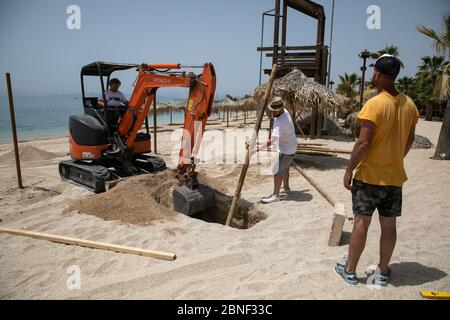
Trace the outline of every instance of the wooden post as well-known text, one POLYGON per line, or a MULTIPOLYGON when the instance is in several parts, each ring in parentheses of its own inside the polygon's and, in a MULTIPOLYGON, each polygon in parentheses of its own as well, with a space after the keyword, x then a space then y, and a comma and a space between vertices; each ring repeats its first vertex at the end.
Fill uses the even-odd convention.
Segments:
POLYGON ((328 245, 332 247, 339 246, 341 239, 344 225, 345 221, 345 208, 343 204, 339 203, 334 206, 334 209, 333 220, 332 224, 329 237, 328 245))
POLYGON ((229 106, 227 109, 227 122, 226 120, 227 125, 225 126, 229 127, 229 106))
POLYGON ((173 108, 171 105, 170 110, 170 125, 172 125, 173 124, 172 119, 172 112, 173 108))
POLYGON ((15 156, 16 167, 18 183, 18 187, 19 189, 23 189, 21 171, 19 153, 18 146, 18 142, 16 129, 16 125, 13 99, 12 88, 11 82, 10 73, 6 73, 7 88, 8 92, 9 104, 11 123, 13 139, 13 141, 15 156))
POLYGON ((256 145, 257 136, 260 129, 262 120, 266 109, 277 70, 277 65, 273 64, 269 80, 263 99, 263 104, 261 105, 255 125, 251 140, 246 151, 245 161, 240 174, 239 178, 232 201, 232 202, 227 218, 226 222, 226 226, 230 226, 232 219, 235 214, 240 196, 241 191, 245 180, 246 175, 250 162, 251 153, 253 152, 256 145))
POLYGON ((153 153, 157 154, 157 106, 156 93, 154 94, 153 109, 153 133, 154 149, 153 153))
POLYGON ((320 138, 321 138, 323 123, 323 112, 319 112, 318 115, 317 120, 318 118, 317 123, 317 137, 320 138))
POLYGON ((296 170, 316 189, 334 208, 336 204, 336 201, 334 197, 326 192, 317 182, 307 175, 301 167, 294 163, 293 165, 296 170))
POLYGON ((317 109, 315 106, 312 108, 311 119, 311 126, 310 137, 312 140, 315 139, 317 127, 317 109))
POLYGON ((31 237, 32 238, 70 245, 74 245, 91 248, 104 250, 137 255, 156 258, 157 259, 172 261, 176 259, 176 255, 172 253, 168 253, 157 251, 152 251, 131 247, 112 244, 101 242, 94 241, 62 236, 55 235, 20 229, 16 229, 3 227, 0 227, 0 232, 8 233, 19 236, 31 237))
POLYGON ((345 213, 345 208, 343 204, 337 203, 334 197, 326 192, 320 185, 305 173, 301 167, 294 163, 293 165, 298 172, 324 197, 329 203, 333 206, 334 210, 333 220, 330 232, 329 238, 328 245, 333 247, 339 245, 342 234, 346 216, 345 213))

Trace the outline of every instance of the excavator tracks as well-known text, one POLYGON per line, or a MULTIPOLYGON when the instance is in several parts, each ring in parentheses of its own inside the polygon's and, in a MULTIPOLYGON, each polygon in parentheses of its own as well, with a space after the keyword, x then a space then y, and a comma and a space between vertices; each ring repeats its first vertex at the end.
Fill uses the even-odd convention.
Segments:
POLYGON ((139 157, 129 162, 128 166, 125 167, 119 162, 112 161, 111 163, 99 163, 75 160, 67 160, 59 162, 59 172, 62 179, 72 182, 85 188, 93 192, 98 193, 104 192, 108 189, 109 185, 113 185, 117 181, 128 176, 147 173, 153 173, 164 170, 167 168, 164 160, 158 157, 141 155, 139 157), (128 170, 131 166, 134 170, 128 170))

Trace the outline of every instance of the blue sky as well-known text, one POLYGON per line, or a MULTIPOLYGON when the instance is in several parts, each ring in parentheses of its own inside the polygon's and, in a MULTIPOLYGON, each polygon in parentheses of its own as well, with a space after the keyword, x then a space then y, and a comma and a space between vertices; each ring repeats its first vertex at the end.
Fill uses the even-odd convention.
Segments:
MULTIPOLYGON (((256 49, 260 42, 261 12, 274 8, 274 0, 183 0, 148 1, 90 0, 49 0, 31 1, 18 0, 14 1, 0 1, 0 70, 2 79, 0 83, 0 94, 6 94, 4 72, 12 72, 14 92, 21 95, 75 93, 80 91, 79 74, 81 66, 96 60, 139 63, 179 62, 183 64, 201 64, 205 62, 214 62, 218 78, 217 94, 222 95, 228 93, 239 96, 250 92, 258 85, 259 69, 259 54, 256 49), (81 30, 66 29, 66 8, 73 3, 81 8, 81 30)), ((450 11, 450 0, 336 0, 333 42, 332 79, 338 82, 337 75, 346 72, 359 72, 361 62, 357 55, 362 49, 376 50, 393 43, 399 47, 400 57, 405 65, 400 76, 415 74, 421 56, 434 54, 429 39, 414 31, 419 23, 439 28, 443 13, 450 11), (369 31, 366 26, 367 7, 373 4, 381 8, 381 30, 369 31)), ((314 45, 316 25, 313 20, 292 11, 288 18, 288 45, 314 45)), ((327 16, 326 42, 329 42, 331 15, 331 1, 317 0, 324 6, 327 16)), ((274 21, 267 19, 265 31, 265 45, 271 45, 274 21)), ((134 74, 130 72, 122 76, 124 92, 130 92, 134 74)), ((271 62, 266 57, 264 65, 269 66, 271 62)))

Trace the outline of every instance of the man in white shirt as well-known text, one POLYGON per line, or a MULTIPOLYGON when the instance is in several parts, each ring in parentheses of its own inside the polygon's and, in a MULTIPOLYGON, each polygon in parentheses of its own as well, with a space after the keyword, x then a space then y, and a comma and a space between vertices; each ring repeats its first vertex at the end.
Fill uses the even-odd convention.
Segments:
POLYGON ((297 149, 297 138, 295 134, 295 128, 291 117, 288 111, 284 107, 284 101, 279 97, 274 97, 270 105, 267 107, 269 116, 274 119, 273 127, 271 137, 267 142, 267 146, 272 145, 272 150, 278 153, 278 156, 273 164, 272 169, 274 176, 274 190, 272 195, 262 199, 262 203, 270 203, 280 201, 280 193, 285 195, 290 192, 289 183, 289 169, 297 149), (284 188, 280 190, 282 182, 284 188))
MULTIPOLYGON (((125 97, 122 92, 118 91, 121 84, 120 80, 116 78, 110 79, 109 84, 110 88, 105 91, 105 96, 108 107, 119 107, 126 106, 128 105, 128 101, 125 97)), ((103 96, 101 96, 98 100, 98 104, 100 107, 104 107, 103 96)))

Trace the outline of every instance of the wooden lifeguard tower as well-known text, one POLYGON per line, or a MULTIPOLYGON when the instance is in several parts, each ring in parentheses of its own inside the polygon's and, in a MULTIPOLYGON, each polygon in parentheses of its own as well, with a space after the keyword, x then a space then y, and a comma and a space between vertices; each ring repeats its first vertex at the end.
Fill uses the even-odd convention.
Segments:
MULTIPOLYGON (((275 0, 275 8, 263 13, 263 21, 266 14, 274 17, 274 35, 273 46, 269 47, 258 47, 256 51, 267 52, 266 57, 272 58, 272 63, 278 65, 277 78, 284 76, 295 68, 299 69, 308 77, 312 78, 321 84, 326 85, 328 53, 328 47, 324 44, 325 18, 324 8, 320 5, 308 0, 275 0), (307 46, 287 46, 286 41, 288 8, 291 8, 299 12, 317 20, 316 44, 307 46), (280 41, 280 21, 281 23, 281 44, 280 41), (275 12, 270 15, 269 12, 275 12)), ((313 110, 312 114, 311 133, 310 131, 311 138, 320 137, 322 126, 322 115, 318 114, 317 110, 313 110)), ((264 74, 270 74, 271 69, 264 69, 264 74)))

